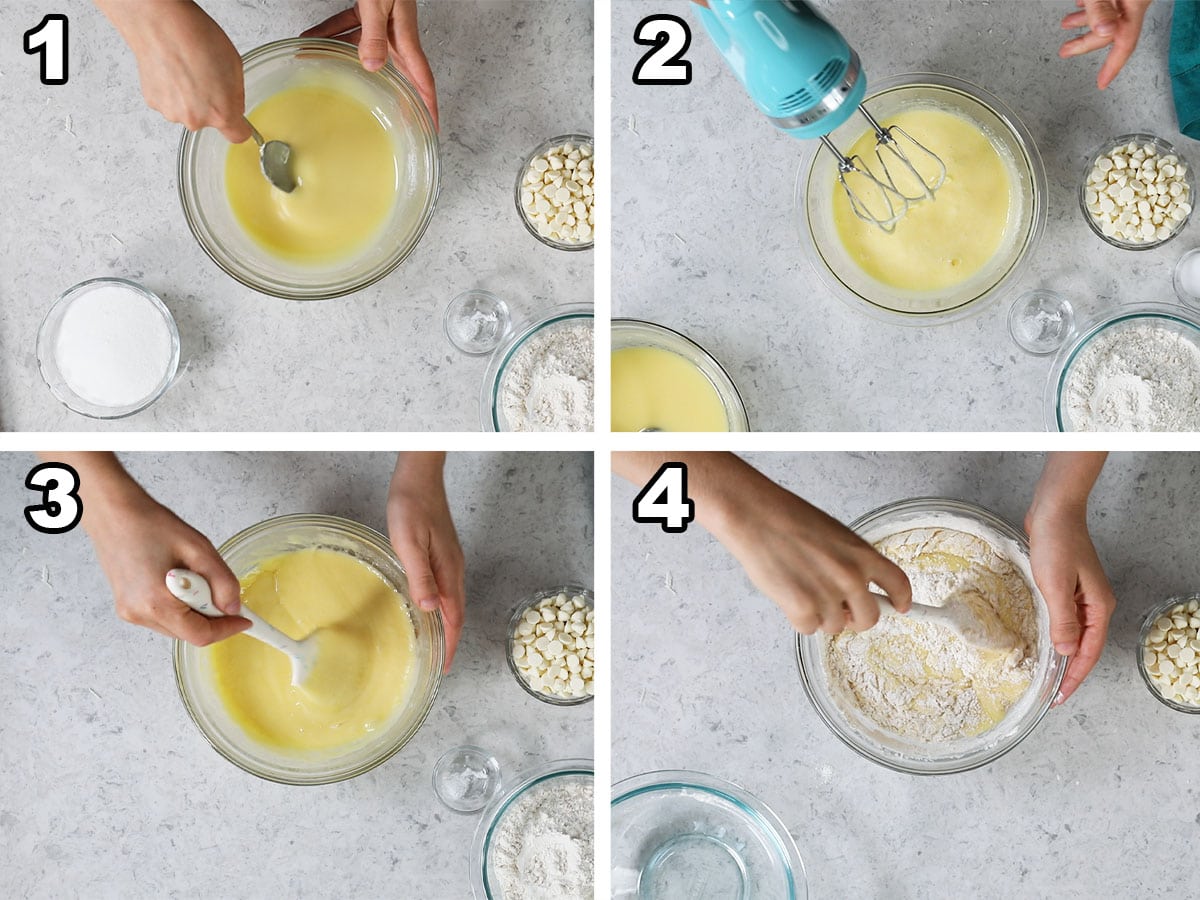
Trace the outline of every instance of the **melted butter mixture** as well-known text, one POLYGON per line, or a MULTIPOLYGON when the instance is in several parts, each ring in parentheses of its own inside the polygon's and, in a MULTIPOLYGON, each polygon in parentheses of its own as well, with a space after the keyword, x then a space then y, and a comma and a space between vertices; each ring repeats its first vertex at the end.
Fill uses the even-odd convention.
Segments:
POLYGON ((613 431, 634 432, 650 427, 669 432, 716 432, 729 430, 726 412, 716 389, 699 368, 677 353, 654 347, 631 347, 613 351, 611 359, 612 387, 612 404, 611 427, 613 431))
POLYGON ((894 534, 875 544, 876 548, 904 570, 912 585, 914 602, 934 606, 965 603, 1009 630, 1022 644, 1009 652, 979 649, 939 624, 890 615, 862 634, 846 631, 826 639, 826 664, 832 682, 855 708, 881 728, 918 741, 932 743, 979 735, 997 726, 1031 686, 1038 645, 1037 621, 1032 590, 1019 569, 994 546, 977 535, 947 528, 918 528, 894 534))
POLYGON ((407 701, 415 681, 417 644, 414 629, 401 596, 372 569, 352 556, 331 550, 309 549, 286 553, 270 559, 241 580, 243 604, 294 640, 317 635, 319 654, 310 678, 301 686, 291 686, 291 664, 286 655, 243 634, 208 647, 218 694, 234 721, 254 739, 279 749, 305 751, 338 749, 386 726, 407 701))
POLYGON ((304 85, 287 88, 261 102, 248 116, 266 140, 277 139, 290 144, 298 187, 289 194, 272 187, 261 171, 257 144, 252 140, 230 147, 225 165, 226 192, 235 217, 249 236, 269 253, 292 262, 319 264, 340 261, 355 255, 376 236, 396 206, 399 179, 396 146, 383 123, 365 102, 332 82, 327 85, 304 85))
MULTIPOLYGON (((857 217, 838 182, 833 183, 833 217, 838 236, 851 259, 869 276, 891 287, 920 292, 944 290, 962 284, 985 267, 1001 247, 1008 229, 1014 182, 1011 170, 989 138, 968 119, 938 109, 918 108, 898 113, 882 122, 884 126, 898 125, 944 161, 947 171, 946 180, 933 199, 912 203, 891 235, 857 217)), ((847 156, 858 154, 882 181, 875 152, 875 133, 869 129, 854 143, 847 156)), ((908 196, 915 196, 919 189, 909 172, 889 162, 889 169, 896 177, 896 186, 908 196)), ((913 153, 910 158, 921 175, 932 184, 936 166, 913 153)))

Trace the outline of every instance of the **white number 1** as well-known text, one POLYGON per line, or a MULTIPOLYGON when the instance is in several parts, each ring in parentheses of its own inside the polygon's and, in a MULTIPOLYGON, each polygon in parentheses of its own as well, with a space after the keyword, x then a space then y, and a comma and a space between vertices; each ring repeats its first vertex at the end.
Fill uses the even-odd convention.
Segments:
POLYGON ((28 54, 40 54, 41 71, 40 75, 42 83, 48 85, 65 85, 68 80, 67 50, 68 20, 64 14, 47 14, 38 25, 24 34, 24 51, 28 54))

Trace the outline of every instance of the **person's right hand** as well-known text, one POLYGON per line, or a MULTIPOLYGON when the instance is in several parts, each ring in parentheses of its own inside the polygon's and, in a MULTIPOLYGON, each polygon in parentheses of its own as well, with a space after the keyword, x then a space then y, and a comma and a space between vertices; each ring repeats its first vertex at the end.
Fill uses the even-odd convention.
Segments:
POLYGON ((118 614, 123 620, 202 647, 248 629, 250 621, 240 617, 240 586, 237 578, 206 538, 133 484, 125 497, 105 503, 85 502, 84 524, 95 547, 98 559, 112 588, 118 614), (194 611, 170 594, 165 585, 165 575, 171 568, 187 568, 205 577, 211 586, 214 603, 227 617, 210 619, 194 611))
POLYGON ((252 136, 246 120, 243 69, 240 55, 219 25, 191 0, 149 4, 117 0, 98 0, 98 4, 120 32, 132 50, 137 60, 142 91, 147 104, 168 119, 195 131, 208 127, 217 128, 231 143, 242 143, 252 136))
POLYGON ((1061 58, 1068 58, 1088 53, 1112 45, 1097 77, 1098 87, 1103 90, 1112 82, 1135 50, 1147 11, 1152 0, 1075 0, 1079 10, 1064 17, 1061 24, 1064 29, 1088 28, 1083 34, 1065 42, 1058 51, 1061 58))

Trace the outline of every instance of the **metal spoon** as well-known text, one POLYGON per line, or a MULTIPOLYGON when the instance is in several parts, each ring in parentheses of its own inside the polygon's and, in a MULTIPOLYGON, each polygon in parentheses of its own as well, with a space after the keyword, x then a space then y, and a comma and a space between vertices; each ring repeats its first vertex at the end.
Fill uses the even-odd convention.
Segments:
POLYGON ((298 184, 291 167, 291 147, 287 143, 275 140, 267 142, 247 118, 252 135, 260 150, 260 164, 264 175, 273 186, 286 193, 294 191, 298 184))

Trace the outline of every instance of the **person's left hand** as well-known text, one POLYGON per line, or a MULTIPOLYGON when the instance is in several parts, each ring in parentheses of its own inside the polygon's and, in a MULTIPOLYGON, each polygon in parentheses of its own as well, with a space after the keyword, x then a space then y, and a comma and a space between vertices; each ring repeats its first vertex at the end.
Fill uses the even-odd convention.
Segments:
POLYGON ((388 529, 392 544, 407 574, 411 596, 421 609, 430 611, 441 608, 447 642, 444 671, 449 671, 462 630, 465 616, 465 591, 464 558, 450 513, 442 476, 443 453, 403 453, 399 456, 389 492, 387 507, 388 529))
POLYGON ((1088 532, 1086 517, 1086 504, 1039 503, 1036 499, 1026 517, 1025 526, 1030 538, 1030 554, 1034 578, 1046 601, 1050 618, 1051 639, 1057 651, 1071 658, 1054 705, 1064 703, 1087 677, 1099 659, 1105 644, 1109 622, 1115 609, 1116 599, 1088 532))
POLYGON ((357 0, 356 5, 334 15, 303 33, 302 37, 325 37, 338 39, 357 45, 361 62, 368 71, 376 71, 384 66, 390 54, 393 63, 414 85, 430 113, 436 130, 439 126, 435 79, 420 42, 415 0, 357 0))
POLYGON ((1151 0, 1076 0, 1078 11, 1069 14, 1062 20, 1061 27, 1065 29, 1087 28, 1083 34, 1063 43, 1059 52, 1060 58, 1070 58, 1111 46, 1098 74, 1097 81, 1098 87, 1103 90, 1113 81, 1135 50, 1151 0))

